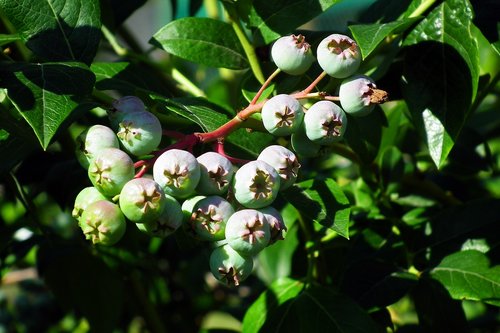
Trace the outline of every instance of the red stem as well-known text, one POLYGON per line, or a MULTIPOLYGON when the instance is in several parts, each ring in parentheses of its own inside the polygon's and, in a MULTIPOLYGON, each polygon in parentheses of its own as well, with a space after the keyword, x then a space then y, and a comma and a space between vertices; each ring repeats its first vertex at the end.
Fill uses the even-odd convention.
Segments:
POLYGON ((278 67, 272 74, 271 74, 261 87, 250 103, 250 105, 252 105, 256 104, 258 100, 261 96, 264 91, 269 85, 272 81, 281 71, 278 67))

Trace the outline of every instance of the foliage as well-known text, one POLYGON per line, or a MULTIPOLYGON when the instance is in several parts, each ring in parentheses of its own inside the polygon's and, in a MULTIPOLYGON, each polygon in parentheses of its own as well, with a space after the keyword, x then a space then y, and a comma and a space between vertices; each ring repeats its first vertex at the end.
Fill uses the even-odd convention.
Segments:
MULTIPOLYGON (((444 0, 370 1, 285 1, 245 0, 167 1, 175 16, 162 15, 162 28, 141 40, 134 39, 134 28, 125 24, 134 11, 152 3, 139 0, 0 0, 0 332, 232 332, 383 332, 496 332, 499 327, 500 283, 498 222, 500 218, 500 83, 500 7, 493 1, 444 0), (275 94, 302 91, 322 72, 316 62, 302 77, 279 73, 261 94, 257 91, 276 68, 268 55, 273 41, 288 34, 304 34, 314 49, 330 33, 348 34, 356 40, 364 60, 358 72, 371 76, 390 98, 365 117, 349 117, 345 140, 323 147, 317 157, 302 159, 298 182, 278 196, 274 205, 281 211, 288 229, 284 239, 259 254, 252 275, 237 288, 225 287, 210 276, 208 261, 211 245, 186 236, 181 230, 166 239, 149 237, 131 227, 116 245, 108 247, 87 243, 71 214, 76 194, 91 183, 75 157, 76 137, 92 124, 109 124, 106 113, 115 97, 137 95, 158 118, 167 132, 201 133, 208 138, 257 97, 259 103, 275 94)), ((240 159, 255 159, 263 148, 274 143, 289 145, 289 137, 276 138, 264 131, 257 111, 240 128, 225 134, 225 152, 240 159)), ((313 90, 335 96, 340 80, 324 77, 313 90)), ((194 145, 196 156, 213 148, 208 142, 194 145)), ((174 145, 176 137, 164 136, 162 146, 174 145)))

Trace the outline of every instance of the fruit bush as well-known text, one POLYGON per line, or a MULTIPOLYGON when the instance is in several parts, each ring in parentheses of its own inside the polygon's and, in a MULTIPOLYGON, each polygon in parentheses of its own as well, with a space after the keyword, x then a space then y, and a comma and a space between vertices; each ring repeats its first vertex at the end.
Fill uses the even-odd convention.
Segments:
POLYGON ((288 1, 240 0, 170 1, 120 0, 0 0, 0 332, 499 332, 500 260, 499 250, 500 192, 500 7, 493 1, 444 0, 288 1), (131 24, 131 15, 150 6, 161 18, 161 28, 146 36, 138 32, 155 20, 131 24))

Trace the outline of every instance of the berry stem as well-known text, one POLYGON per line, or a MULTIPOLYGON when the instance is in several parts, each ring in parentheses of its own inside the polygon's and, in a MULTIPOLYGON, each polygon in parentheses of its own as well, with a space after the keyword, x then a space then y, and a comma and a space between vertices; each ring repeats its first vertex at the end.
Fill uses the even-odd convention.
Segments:
POLYGON ((178 139, 183 139, 186 135, 183 133, 177 131, 167 130, 163 130, 162 133, 164 135, 171 138, 178 139))
POLYGON ((327 74, 324 70, 310 85, 303 90, 302 91, 301 93, 306 94, 310 93, 314 88, 327 74))
POLYGON ((214 151, 223 156, 227 158, 231 163, 236 164, 245 164, 249 162, 249 160, 241 159, 230 156, 225 153, 224 146, 224 141, 222 140, 217 140, 214 144, 214 151))
POLYGON ((250 105, 252 105, 256 104, 258 100, 261 96, 264 91, 269 85, 272 81, 281 71, 278 67, 271 75, 270 75, 261 87, 250 103, 250 105))

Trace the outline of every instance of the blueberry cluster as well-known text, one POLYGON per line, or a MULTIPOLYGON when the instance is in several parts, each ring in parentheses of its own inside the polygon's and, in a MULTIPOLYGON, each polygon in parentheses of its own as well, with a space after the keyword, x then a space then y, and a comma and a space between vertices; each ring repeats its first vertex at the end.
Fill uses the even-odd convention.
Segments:
MULTIPOLYGON (((280 191, 288 189, 296 182, 300 166, 297 156, 314 157, 321 147, 341 140, 346 130, 348 113, 356 116, 367 115, 383 97, 369 77, 355 74, 361 64, 360 51, 356 43, 347 36, 332 34, 318 45, 317 58, 326 75, 344 79, 340 86, 338 99, 328 99, 326 94, 309 95, 308 89, 296 94, 278 94, 256 107, 253 101, 247 109, 260 111, 263 125, 268 132, 278 137, 289 136, 292 150, 280 145, 271 145, 262 150, 256 160, 248 161, 237 167, 222 150, 206 152, 196 157, 191 151, 192 145, 205 141, 193 133, 189 138, 195 138, 192 144, 185 140, 163 149, 158 149, 164 132, 158 118, 147 110, 139 98, 132 96, 123 97, 115 101, 109 113, 110 127, 99 125, 91 126, 78 137, 77 159, 88 171, 88 176, 93 185, 82 190, 76 197, 73 213, 86 238, 96 244, 113 245, 123 237, 127 225, 135 224, 140 231, 155 237, 165 237, 180 229, 198 240, 213 242, 216 246, 210 257, 210 269, 215 277, 229 285, 237 285, 249 276, 253 267, 253 257, 268 246, 283 238, 286 225, 278 210, 271 206, 280 191), (305 108, 300 100, 317 99, 310 107, 305 108), (140 166, 144 172, 135 172, 140 166), (333 100, 341 102, 339 107, 333 100)), ((311 49, 304 37, 291 35, 280 38, 273 45, 271 55, 279 70, 292 75, 300 75, 306 72, 314 61, 311 49)), ((226 137, 229 132, 213 131, 211 141, 226 137)), ((237 117, 239 122, 250 116, 241 111, 237 117)))

